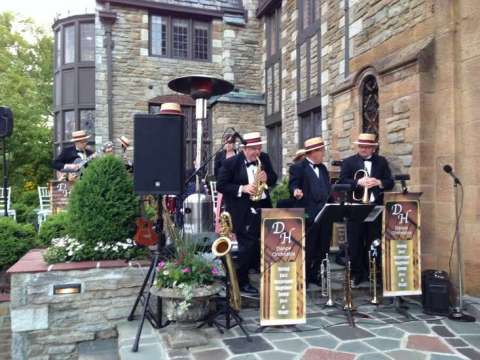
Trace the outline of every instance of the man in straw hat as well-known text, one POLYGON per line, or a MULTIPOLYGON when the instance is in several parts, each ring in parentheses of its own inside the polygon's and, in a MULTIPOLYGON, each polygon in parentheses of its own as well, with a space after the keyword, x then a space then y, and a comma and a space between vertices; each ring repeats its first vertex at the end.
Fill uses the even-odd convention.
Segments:
POLYGON ((90 136, 83 130, 81 130, 72 132, 72 139, 69 141, 73 142, 73 146, 66 147, 62 151, 55 159, 52 164, 53 168, 59 171, 75 171, 79 170, 79 165, 74 162, 78 159, 84 160, 88 157, 93 153, 91 150, 87 149, 87 141, 90 136))
MULTIPOLYGON (((343 160, 341 168, 339 183, 350 184, 352 191, 359 190, 361 194, 365 188, 368 189, 368 196, 370 204, 383 205, 383 192, 393 188, 394 183, 388 163, 387 159, 375 153, 378 145, 375 134, 367 133, 361 133, 358 138, 354 143, 358 148, 358 153, 343 160), (355 179, 355 173, 359 170, 366 170, 368 176, 355 179)), ((380 239, 381 235, 381 217, 377 217, 375 221, 371 223, 348 222, 347 226, 348 236, 348 250, 351 263, 351 267, 353 286, 356 287, 363 281, 368 280, 368 251, 373 239, 380 239)))
POLYGON ((260 230, 260 208, 272 208, 269 191, 263 191, 260 201, 251 201, 250 196, 255 192, 255 178, 267 184, 270 189, 276 184, 277 176, 273 169, 269 156, 261 150, 264 143, 259 132, 254 132, 243 135, 244 147, 243 151, 234 156, 224 160, 220 169, 217 181, 217 190, 223 194, 227 211, 231 214, 233 225, 233 230, 237 237, 239 252, 239 258, 237 274, 241 292, 255 294, 259 291, 250 284, 248 274, 249 268, 258 268, 260 259, 260 248, 259 244, 260 230), (261 163, 257 163, 259 158, 261 163))
POLYGON ((130 141, 127 137, 122 135, 117 139, 120 143, 122 151, 122 158, 124 162, 126 170, 131 173, 133 173, 133 162, 128 158, 127 151, 130 146, 130 141))
POLYGON ((290 192, 297 201, 296 207, 301 207, 305 208, 306 216, 306 244, 305 248, 307 282, 320 283, 320 269, 321 261, 329 250, 331 231, 331 227, 321 227, 313 222, 316 216, 328 200, 330 192, 330 182, 328 170, 323 163, 325 151, 324 140, 320 137, 309 138, 304 142, 305 158, 301 161, 291 165, 289 172, 290 176, 289 183, 290 192))

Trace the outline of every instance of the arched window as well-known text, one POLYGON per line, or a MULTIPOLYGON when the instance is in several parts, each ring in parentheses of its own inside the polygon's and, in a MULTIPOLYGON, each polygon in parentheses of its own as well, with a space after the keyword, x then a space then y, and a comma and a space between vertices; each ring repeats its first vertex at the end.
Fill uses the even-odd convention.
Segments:
POLYGON ((367 75, 363 80, 361 89, 362 103, 362 132, 367 133, 376 133, 378 138, 379 130, 379 106, 378 89, 378 85, 375 75, 367 75))

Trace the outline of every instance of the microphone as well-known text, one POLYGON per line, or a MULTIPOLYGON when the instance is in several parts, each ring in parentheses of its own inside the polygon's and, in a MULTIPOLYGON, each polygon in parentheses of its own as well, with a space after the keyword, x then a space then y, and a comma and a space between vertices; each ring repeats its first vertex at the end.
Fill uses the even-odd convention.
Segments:
POLYGON ((235 129, 235 128, 232 127, 233 132, 234 131, 233 135, 232 135, 235 140, 235 138, 239 139, 240 142, 245 145, 245 142, 243 138, 235 129))
POLYGON ((394 179, 398 181, 403 181, 410 180, 410 175, 408 174, 397 174, 399 175, 395 175, 394 179))
POLYGON ((405 195, 408 191, 408 189, 406 185, 406 181, 411 179, 409 174, 397 174, 399 175, 395 175, 394 180, 399 181, 401 182, 402 190, 405 195))
POLYGON ((448 165, 443 166, 443 170, 448 174, 454 179, 454 183, 457 184, 462 185, 458 177, 457 177, 453 171, 451 166, 447 164, 448 165))

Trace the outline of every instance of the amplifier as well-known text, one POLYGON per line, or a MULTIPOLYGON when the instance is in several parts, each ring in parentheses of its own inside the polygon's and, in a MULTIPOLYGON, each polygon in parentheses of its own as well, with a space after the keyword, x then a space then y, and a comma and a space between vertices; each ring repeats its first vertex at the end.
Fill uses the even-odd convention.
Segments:
POLYGON ((423 312, 430 315, 441 315, 445 316, 450 314, 450 302, 449 300, 450 284, 447 272, 439 270, 426 270, 422 272, 422 294, 423 312))

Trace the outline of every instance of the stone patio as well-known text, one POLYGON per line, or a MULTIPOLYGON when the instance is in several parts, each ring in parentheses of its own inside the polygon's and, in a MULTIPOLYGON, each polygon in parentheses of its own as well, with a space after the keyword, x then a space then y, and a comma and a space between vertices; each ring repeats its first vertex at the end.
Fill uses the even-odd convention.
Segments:
MULTIPOLYGON (((324 300, 314 296, 309 296, 307 324, 294 327, 268 327, 259 332, 258 309, 253 308, 242 310, 245 326, 251 335, 252 342, 247 342, 240 329, 236 327, 222 334, 215 328, 205 328, 210 340, 209 344, 201 347, 181 349, 170 349, 165 339, 167 328, 155 330, 146 322, 142 335, 138 353, 132 353, 131 348, 139 322, 125 322, 119 326, 119 352, 121 360, 147 359, 204 360, 288 360, 293 359, 312 360, 317 359, 354 360, 380 360, 384 359, 405 360, 425 360, 480 359, 480 322, 468 323, 453 322, 446 318, 424 314, 419 303, 409 302, 409 310, 412 320, 408 320, 403 316, 382 306, 376 308, 367 304, 367 296, 356 296, 354 301, 360 311, 368 315, 367 319, 355 318, 356 327, 350 327, 345 317, 341 314, 334 315, 335 310, 322 308, 324 300)), ((471 299, 467 303, 472 314, 480 308, 478 299, 471 299)))

